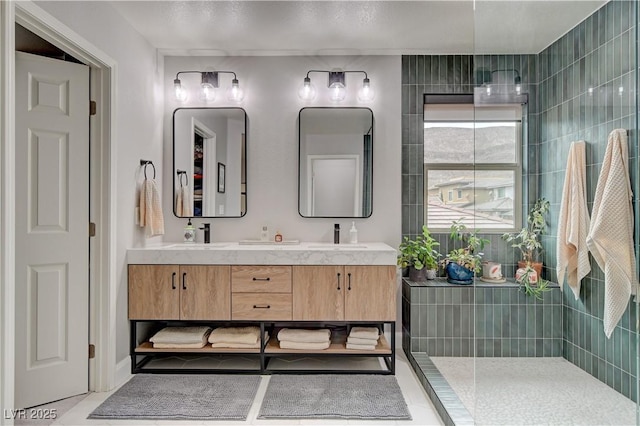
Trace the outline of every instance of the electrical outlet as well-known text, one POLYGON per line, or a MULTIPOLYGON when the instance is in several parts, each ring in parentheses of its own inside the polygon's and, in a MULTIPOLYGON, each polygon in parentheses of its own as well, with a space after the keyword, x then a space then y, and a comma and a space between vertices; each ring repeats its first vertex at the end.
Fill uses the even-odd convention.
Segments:
POLYGON ((223 205, 219 205, 219 213, 220 215, 224 215, 225 210, 225 206, 223 205))

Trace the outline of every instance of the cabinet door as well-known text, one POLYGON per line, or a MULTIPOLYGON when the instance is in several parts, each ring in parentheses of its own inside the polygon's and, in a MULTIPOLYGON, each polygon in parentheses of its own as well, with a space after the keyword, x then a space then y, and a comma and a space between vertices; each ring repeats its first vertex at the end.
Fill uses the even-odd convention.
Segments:
POLYGON ((230 276, 230 266, 216 266, 194 265, 194 266, 180 266, 180 317, 184 320, 231 320, 230 276))
POLYGON ((346 277, 345 288, 345 321, 396 321, 396 266, 345 266, 346 277))
POLYGON ((309 321, 324 320, 335 320, 340 321, 344 319, 344 294, 345 284, 344 267, 340 266, 293 266, 293 320, 305 320, 309 321))
POLYGON ((166 320, 179 319, 179 301, 180 293, 178 279, 179 268, 177 265, 129 265, 128 283, 129 291, 128 297, 129 319, 162 319, 166 320))

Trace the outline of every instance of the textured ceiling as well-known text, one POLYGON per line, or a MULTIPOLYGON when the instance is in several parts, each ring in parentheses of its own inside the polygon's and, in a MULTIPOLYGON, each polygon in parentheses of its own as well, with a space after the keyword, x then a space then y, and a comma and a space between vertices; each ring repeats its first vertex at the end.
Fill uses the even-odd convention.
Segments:
POLYGON ((449 0, 445 1, 111 1, 116 9, 152 44, 166 54, 195 55, 247 55, 420 54, 506 53, 538 53, 604 4, 607 1, 562 1, 548 0, 526 1, 449 0))

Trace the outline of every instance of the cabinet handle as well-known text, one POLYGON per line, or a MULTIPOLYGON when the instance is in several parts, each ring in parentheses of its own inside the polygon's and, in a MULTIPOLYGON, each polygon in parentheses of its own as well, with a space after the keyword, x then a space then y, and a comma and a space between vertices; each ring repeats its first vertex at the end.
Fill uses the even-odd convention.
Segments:
POLYGON ((253 308, 256 309, 270 309, 270 305, 253 305, 253 308))
POLYGON ((339 273, 337 273, 337 290, 341 290, 340 283, 341 274, 339 273))
POLYGON ((186 277, 187 273, 183 273, 182 278, 182 289, 185 290, 186 290, 186 277))
POLYGON ((259 278, 253 277, 253 281, 270 281, 270 277, 264 278, 259 278))
POLYGON ((178 273, 174 272, 172 274, 172 289, 175 290, 176 288, 175 282, 176 274, 178 273))
POLYGON ((348 273, 348 289, 350 292, 351 288, 351 273, 348 273))

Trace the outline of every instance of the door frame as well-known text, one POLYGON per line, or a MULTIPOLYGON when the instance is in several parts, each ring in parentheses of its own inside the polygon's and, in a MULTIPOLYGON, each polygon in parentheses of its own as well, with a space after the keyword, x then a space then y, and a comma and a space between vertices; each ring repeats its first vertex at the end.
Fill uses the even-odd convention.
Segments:
MULTIPOLYGON (((0 1, 0 50, 3 60, 0 70, 0 96, 2 104, 0 108, 0 201, 0 244, 4 247, 15 247, 15 146, 15 49, 14 24, 18 23, 86 64, 90 67, 90 89, 92 100, 97 102, 97 114, 91 118, 90 201, 90 220, 96 224, 96 235, 90 241, 90 259, 89 342, 96 344, 96 357, 89 362, 89 391, 107 391, 115 387, 116 363, 115 343, 116 303, 116 195, 117 158, 112 136, 116 134, 116 108, 117 62, 57 19, 30 1, 0 1)), ((3 325, 0 329, 0 406, 4 409, 14 409, 15 315, 15 258, 12 250, 2 250, 0 257, 0 294, 3 302, 0 306, 0 315, 3 325)), ((12 420, 0 416, 0 424, 11 424, 12 420)))

